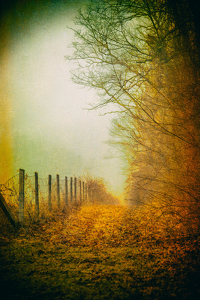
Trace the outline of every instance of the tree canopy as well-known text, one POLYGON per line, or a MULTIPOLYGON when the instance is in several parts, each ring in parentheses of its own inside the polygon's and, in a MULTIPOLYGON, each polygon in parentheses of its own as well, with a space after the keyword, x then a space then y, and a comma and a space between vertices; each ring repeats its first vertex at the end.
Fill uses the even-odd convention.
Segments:
POLYGON ((99 101, 94 107, 96 108, 112 104, 116 106, 117 115, 112 123, 112 130, 113 144, 120 146, 127 163, 127 196, 132 204, 158 203, 162 208, 163 213, 170 213, 176 216, 178 222, 189 223, 189 220, 199 220, 200 213, 199 190, 199 122, 200 118, 199 103, 200 96, 199 83, 199 65, 200 53, 199 36, 200 32, 196 12, 197 7, 194 1, 184 0, 175 1, 167 0, 138 0, 134 1, 118 0, 102 0, 98 3, 94 2, 90 3, 84 11, 80 10, 75 22, 81 29, 74 29, 75 37, 73 44, 74 54, 67 59, 77 60, 77 67, 73 72, 73 80, 77 83, 90 88, 94 88, 98 91, 99 101))

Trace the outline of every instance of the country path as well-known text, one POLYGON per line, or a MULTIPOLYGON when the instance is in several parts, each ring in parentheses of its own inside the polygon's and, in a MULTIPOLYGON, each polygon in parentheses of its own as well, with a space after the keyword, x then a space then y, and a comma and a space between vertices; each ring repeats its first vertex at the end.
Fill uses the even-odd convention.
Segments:
POLYGON ((95 205, 91 206, 83 206, 69 214, 62 214, 54 220, 45 220, 28 228, 24 228, 6 244, 0 246, 0 287, 2 299, 29 300, 39 299, 43 300, 66 300, 143 300, 190 299, 194 299, 199 291, 199 278, 198 265, 199 253, 197 241, 191 246, 191 240, 185 244, 169 241, 163 237, 150 234, 146 235, 142 225, 144 221, 143 217, 139 222, 135 210, 126 206, 108 205, 95 205), (187 254, 191 251, 193 259, 187 254))
POLYGON ((99 247, 103 246, 106 247, 131 245, 134 240, 136 232, 136 227, 134 219, 134 214, 133 210, 124 206, 116 205, 96 205, 92 206, 83 206, 79 211, 74 214, 70 215, 69 218, 62 220, 56 224, 54 233, 52 232, 52 228, 46 229, 44 234, 49 242, 67 244, 73 246, 77 245, 82 246, 94 246, 99 247))

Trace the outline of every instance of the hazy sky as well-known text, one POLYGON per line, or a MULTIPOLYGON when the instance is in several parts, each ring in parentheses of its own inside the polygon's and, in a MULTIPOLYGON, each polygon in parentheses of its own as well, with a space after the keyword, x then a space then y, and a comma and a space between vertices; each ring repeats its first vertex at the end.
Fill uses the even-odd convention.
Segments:
MULTIPOLYGON (((40 177, 44 177, 51 173, 54 177, 57 172, 61 177, 73 175, 89 175, 102 177, 117 194, 122 192, 124 179, 121 161, 117 158, 120 154, 105 143, 109 138, 109 131, 111 115, 99 116, 100 111, 88 111, 89 106, 97 97, 94 91, 89 91, 73 83, 70 78, 70 69, 74 67, 73 63, 66 61, 64 57, 70 51, 68 47, 73 37, 73 33, 66 26, 74 26, 71 18, 75 15, 78 5, 65 4, 70 1, 40 1, 40 5, 36 6, 30 1, 29 5, 14 7, 5 15, 5 26, 1 26, 5 42, 2 47, 1 72, 2 81, 0 87, 4 100, 1 104, 1 126, 6 127, 5 131, 11 145, 12 169, 15 173, 19 168, 23 168, 29 174, 38 171, 40 177)), ((6 163, 0 164, 6 168, 6 163)), ((0 139, 3 140, 3 132, 0 139)), ((9 160, 9 156, 3 159, 9 160)))

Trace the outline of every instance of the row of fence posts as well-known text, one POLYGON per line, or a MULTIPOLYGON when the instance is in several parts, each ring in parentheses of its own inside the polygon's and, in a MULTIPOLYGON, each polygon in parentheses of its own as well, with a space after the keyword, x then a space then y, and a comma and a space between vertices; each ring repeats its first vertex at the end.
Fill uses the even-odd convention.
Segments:
MULTIPOLYGON (((21 169, 19 171, 19 222, 23 224, 24 220, 24 212, 25 190, 25 170, 21 169)), ((76 177, 74 177, 74 182, 72 177, 70 177, 70 193, 69 193, 68 184, 68 177, 65 176, 65 198, 64 200, 66 207, 69 203, 69 194, 70 194, 70 202, 74 201, 75 205, 77 202, 77 186, 78 182, 76 177)), ((35 172, 35 209, 37 218, 39 218, 39 191, 38 174, 39 173, 35 172)), ((87 200, 87 196, 88 192, 86 189, 85 184, 83 181, 79 180, 79 190, 80 194, 79 196, 80 202, 87 200)), ((52 207, 52 177, 50 174, 48 177, 48 210, 51 211, 52 207)), ((59 209, 60 207, 60 181, 58 173, 56 176, 56 185, 57 203, 59 209)))

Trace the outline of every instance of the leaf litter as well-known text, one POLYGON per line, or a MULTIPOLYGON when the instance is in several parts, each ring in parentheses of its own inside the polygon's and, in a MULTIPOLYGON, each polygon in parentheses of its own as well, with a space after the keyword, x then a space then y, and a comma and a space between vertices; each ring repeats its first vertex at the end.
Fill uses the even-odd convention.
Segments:
POLYGON ((190 299, 198 299, 200 292, 198 285, 200 281, 199 270, 200 265, 199 254, 199 237, 188 238, 182 236, 170 238, 161 231, 151 231, 147 233, 144 225, 132 209, 126 206, 104 205, 97 205, 89 206, 85 205, 67 217, 63 214, 56 220, 49 222, 43 222, 31 228, 22 228, 17 235, 12 236, 9 244, 1 245, 1 255, 0 259, 1 265, 0 274, 2 279, 1 284, 1 291, 7 293, 8 299, 32 299, 36 298, 41 299, 144 299, 190 299), (13 289, 8 288, 13 285, 13 289))

